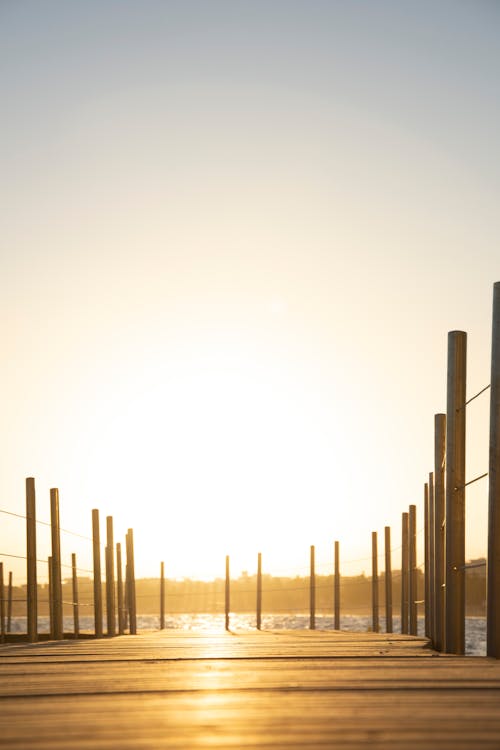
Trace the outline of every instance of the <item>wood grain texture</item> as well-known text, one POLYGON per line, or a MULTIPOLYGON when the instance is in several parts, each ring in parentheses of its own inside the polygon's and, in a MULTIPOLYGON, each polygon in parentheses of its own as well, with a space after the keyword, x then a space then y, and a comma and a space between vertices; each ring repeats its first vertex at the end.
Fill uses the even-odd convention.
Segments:
POLYGON ((123 748, 313 748, 460 748, 500 748, 500 662, 490 658, 440 655, 428 648, 426 640, 411 636, 315 631, 257 631, 246 633, 194 633, 166 631, 107 639, 3 645, 0 649, 0 748, 23 750, 123 748))

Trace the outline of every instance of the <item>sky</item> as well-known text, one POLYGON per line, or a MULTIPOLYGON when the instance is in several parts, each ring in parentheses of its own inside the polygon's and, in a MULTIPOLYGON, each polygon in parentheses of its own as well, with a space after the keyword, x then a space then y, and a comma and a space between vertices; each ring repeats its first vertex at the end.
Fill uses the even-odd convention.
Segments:
MULTIPOLYGON (((499 278, 500 5, 490 0, 345 2, 314 0, 112 1, 0 0, 0 265, 1 351, 0 510, 25 513, 24 477, 36 477, 38 519, 50 520, 49 488, 60 488, 61 526, 82 536, 62 534, 63 562, 76 551, 82 572, 90 567, 91 508, 114 517, 116 539, 134 528, 138 576, 158 575, 161 560, 170 578, 223 576, 225 556, 230 554, 232 574, 255 570, 259 550, 265 572, 281 575, 307 573, 311 543, 316 546, 318 572, 331 571, 334 540, 339 539, 343 573, 370 572, 371 532, 390 524, 397 568, 402 512, 417 504, 421 562, 424 484, 433 468, 433 414, 446 411, 446 351, 448 330, 468 332, 468 395, 489 384, 492 287, 499 278)), ((488 471, 488 394, 467 409, 467 479, 488 471)), ((486 554, 487 480, 472 485, 467 495, 467 558, 486 554)), ((1 513, 0 553, 24 555, 24 521, 1 513)), ((18 581, 26 578, 22 559, 1 557, 18 581)), ((39 527, 38 557, 50 555, 48 528, 39 527)))

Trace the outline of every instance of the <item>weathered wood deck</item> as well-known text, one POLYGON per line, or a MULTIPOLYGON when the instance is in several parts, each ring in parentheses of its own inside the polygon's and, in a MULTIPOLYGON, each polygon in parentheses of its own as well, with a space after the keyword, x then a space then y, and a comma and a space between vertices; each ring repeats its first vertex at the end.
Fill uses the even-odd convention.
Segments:
POLYGON ((132 748, 136 749, 181 748, 378 748, 386 750, 420 748, 471 749, 500 748, 500 661, 485 658, 442 656, 427 648, 425 640, 410 636, 311 631, 275 631, 207 634, 166 631, 109 639, 0 645, 0 747, 21 750, 132 748))

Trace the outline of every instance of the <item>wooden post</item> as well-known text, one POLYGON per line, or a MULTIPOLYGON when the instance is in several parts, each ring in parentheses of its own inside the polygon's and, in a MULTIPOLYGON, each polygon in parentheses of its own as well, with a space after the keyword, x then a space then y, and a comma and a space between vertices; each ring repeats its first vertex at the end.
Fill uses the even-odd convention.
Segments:
POLYGON ((335 541, 334 544, 334 626, 335 630, 340 630, 340 575, 339 552, 339 541, 335 541))
POLYGON ((7 612, 7 632, 10 633, 11 631, 12 609, 13 586, 12 584, 13 574, 11 570, 9 573, 8 591, 7 612))
POLYGON ((78 640, 79 634, 79 616, 78 583, 77 567, 76 558, 76 554, 72 552, 72 592, 73 610, 74 632, 74 638, 78 640))
POLYGON ((4 644, 6 635, 5 626, 5 609, 4 586, 4 573, 3 562, 0 562, 0 641, 4 644))
POLYGON ((48 556, 48 598, 49 620, 49 631, 51 640, 54 636, 54 619, 53 596, 53 576, 52 561, 52 557, 48 556))
POLYGON ((225 630, 228 631, 230 627, 230 559, 228 554, 225 559, 225 630))
POLYGON ((407 512, 402 512, 402 551, 401 574, 401 634, 408 634, 408 616, 409 612, 408 603, 408 569, 409 561, 408 538, 409 533, 408 514, 407 512))
POLYGON ((136 593, 135 578, 134 546, 133 539, 133 529, 128 529, 126 540, 127 540, 127 559, 128 581, 128 593, 129 615, 129 630, 131 635, 137 633, 136 593))
POLYGON ((101 561, 100 538, 99 513, 98 509, 92 509, 93 551, 93 575, 94 579, 93 583, 94 593, 94 609, 95 633, 96 637, 102 637, 103 633, 102 589, 101 586, 101 561))
POLYGON ((160 564, 160 629, 165 629, 165 581, 164 564, 163 560, 160 564))
POLYGON ((36 504, 35 485, 34 478, 26 478, 26 526, 27 542, 26 546, 27 552, 27 619, 28 641, 32 643, 38 641, 38 631, 37 620, 38 616, 37 597, 37 562, 36 539, 36 504))
POLYGON ((379 631, 379 593, 378 588, 379 584, 378 577, 378 556, 377 537, 377 533, 375 530, 372 534, 372 631, 378 633, 379 631))
POLYGON ((59 492, 57 488, 50 488, 50 495, 51 519, 52 583, 53 617, 53 636, 55 640, 60 640, 64 639, 63 620, 62 586, 61 565, 60 534, 59 509, 59 492))
POLYGON ((113 520, 112 516, 107 516, 106 521, 107 536, 106 539, 106 601, 107 623, 107 632, 108 636, 116 636, 115 593, 114 566, 114 543, 113 520))
POLYGON ((466 385, 466 354, 467 334, 462 331, 452 331, 448 335, 447 419, 446 455, 447 459, 446 482, 445 583, 446 611, 445 616, 446 630, 445 639, 447 653, 465 654, 465 469, 466 385))
POLYGON ((425 483, 424 488, 424 604, 425 626, 424 630, 426 637, 429 637, 430 631, 430 612, 429 608, 430 604, 430 597, 429 593, 430 587, 430 567, 429 563, 430 555, 430 538, 429 515, 429 487, 428 483, 425 483))
POLYGON ((417 569, 416 546, 417 541, 416 518, 416 505, 410 505, 409 508, 409 626, 410 634, 417 635, 417 569))
POLYGON ((435 450, 434 473, 434 525, 435 531, 434 535, 435 551, 435 598, 434 604, 435 626, 433 647, 441 653, 445 648, 445 630, 444 626, 445 616, 445 577, 444 570, 445 562, 444 558, 445 540, 445 468, 446 452, 445 448, 446 440, 446 414, 435 414, 435 450))
POLYGON ((121 636, 125 631, 124 612, 123 582, 122 575, 122 563, 121 544, 117 542, 116 549, 116 558, 117 580, 117 596, 118 618, 118 631, 121 636))
POLYGON ((494 286, 493 299, 491 366, 489 468, 488 544, 487 597, 487 655, 496 658, 500 658, 500 282, 496 282, 494 286))
POLYGON ((261 630, 262 614, 262 556, 260 552, 258 553, 257 570, 257 590, 256 613, 256 626, 258 630, 261 630))
POLYGON ((390 527, 386 526, 384 530, 385 534, 385 599, 386 621, 386 633, 393 633, 393 618, 392 595, 392 574, 391 551, 391 532, 390 527))
POLYGON ((315 595, 316 591, 315 580, 315 549, 314 545, 311 545, 310 550, 310 629, 315 630, 315 615, 316 599, 315 595))
POLYGON ((429 474, 428 491, 429 523, 429 587, 428 591, 429 605, 429 631, 427 634, 433 644, 435 640, 435 513, 434 490, 434 475, 431 471, 429 474))

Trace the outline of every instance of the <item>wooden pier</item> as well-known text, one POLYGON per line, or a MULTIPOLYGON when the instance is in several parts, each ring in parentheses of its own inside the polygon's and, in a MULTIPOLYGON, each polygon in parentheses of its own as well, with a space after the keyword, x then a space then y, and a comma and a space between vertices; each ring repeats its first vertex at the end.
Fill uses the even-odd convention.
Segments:
POLYGON ((439 654, 430 648, 426 639, 410 635, 324 631, 270 631, 199 633, 169 630, 100 639, 0 645, 0 747, 6 750, 56 750, 194 748, 305 748, 345 748, 478 750, 500 748, 500 660, 439 654))

